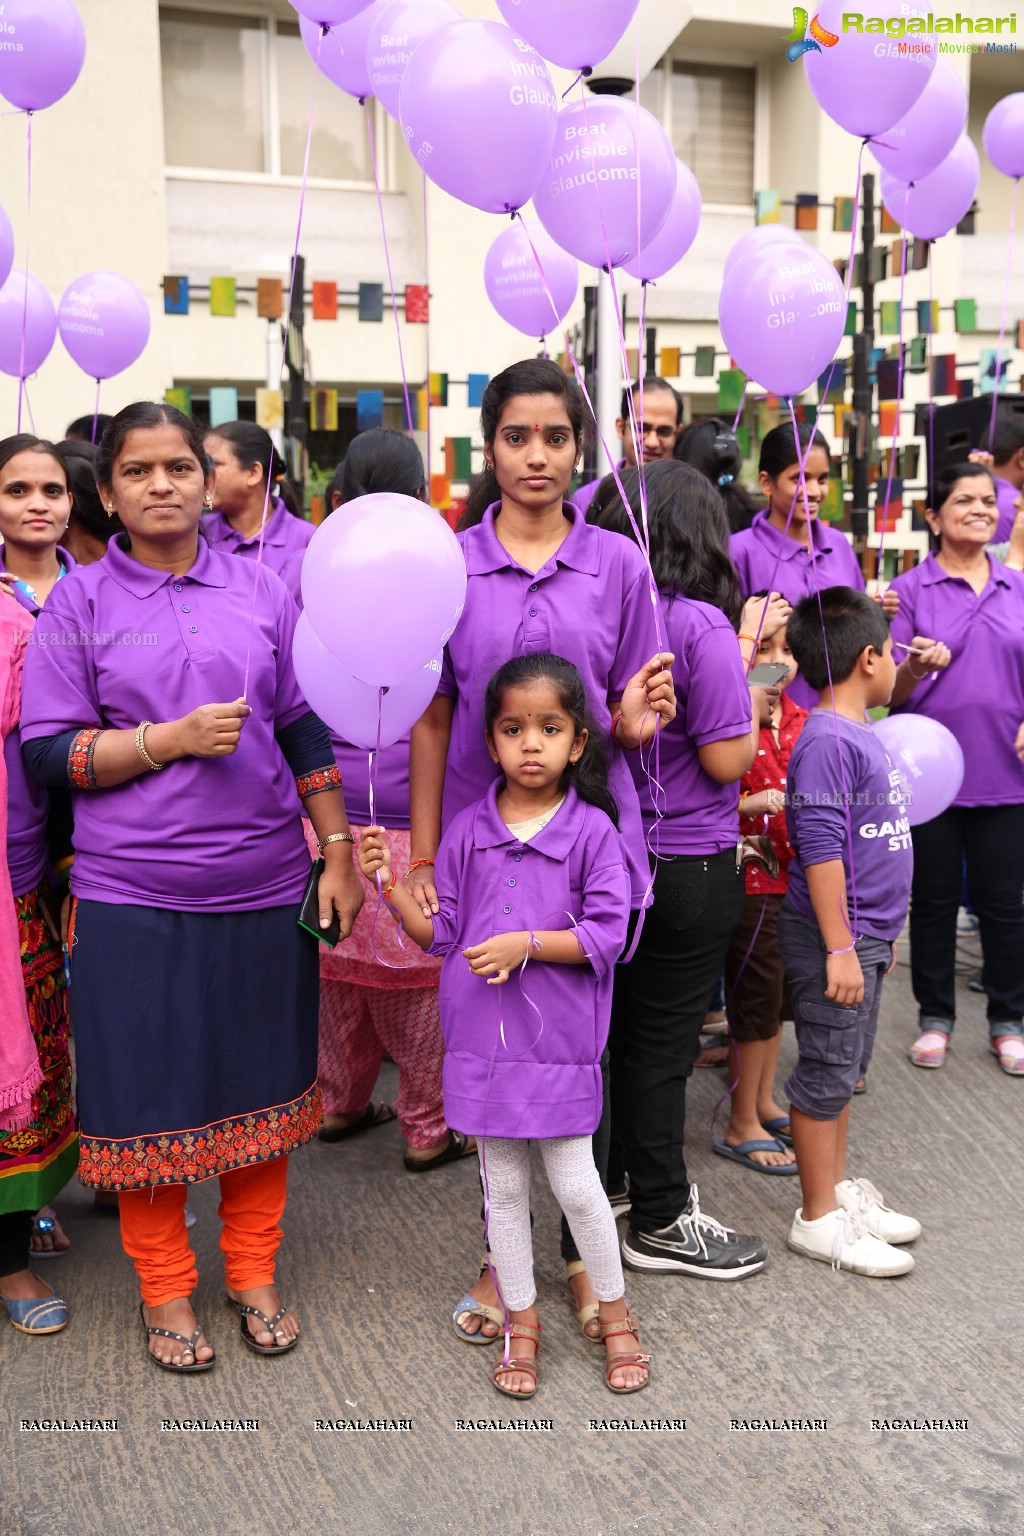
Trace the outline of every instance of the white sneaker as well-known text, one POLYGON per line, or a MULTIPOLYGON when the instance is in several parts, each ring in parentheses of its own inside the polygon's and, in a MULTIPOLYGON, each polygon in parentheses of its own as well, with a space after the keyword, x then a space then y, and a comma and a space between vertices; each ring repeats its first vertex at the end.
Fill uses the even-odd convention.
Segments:
POLYGON ((922 1225, 914 1218, 895 1211, 888 1207, 878 1189, 868 1179, 847 1179, 836 1186, 836 1197, 842 1209, 856 1212, 870 1234, 888 1244, 897 1245, 915 1241, 921 1235, 922 1225))
POLYGON ((910 1272, 915 1265, 912 1257, 870 1234, 855 1212, 840 1209, 808 1223, 802 1219, 802 1209, 797 1209, 788 1238, 788 1247, 808 1257, 831 1263, 834 1270, 843 1269, 871 1277, 892 1277, 910 1272))

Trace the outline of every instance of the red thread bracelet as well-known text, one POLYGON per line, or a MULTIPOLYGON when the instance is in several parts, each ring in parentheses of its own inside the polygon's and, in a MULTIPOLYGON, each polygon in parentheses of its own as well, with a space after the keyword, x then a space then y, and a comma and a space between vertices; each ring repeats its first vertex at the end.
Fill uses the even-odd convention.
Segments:
POLYGON ((618 728, 622 720, 622 713, 620 710, 613 718, 611 729, 611 737, 614 744, 624 751, 638 751, 642 749, 643 743, 641 742, 632 746, 621 740, 618 734, 618 728))

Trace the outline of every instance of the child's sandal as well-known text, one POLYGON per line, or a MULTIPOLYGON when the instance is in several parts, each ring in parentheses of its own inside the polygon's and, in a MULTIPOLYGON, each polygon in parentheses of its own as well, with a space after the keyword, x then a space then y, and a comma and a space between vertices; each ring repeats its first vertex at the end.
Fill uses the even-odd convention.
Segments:
MULTIPOLYGON (((617 1353, 607 1357, 605 1367, 605 1378, 608 1389, 618 1395, 626 1395, 645 1389, 650 1381, 650 1354, 637 1353, 617 1353), (612 1384, 611 1376, 614 1371, 629 1365, 646 1368, 646 1374, 643 1380, 635 1386, 620 1387, 612 1384)), ((625 1334, 631 1335, 639 1345, 639 1337, 637 1324, 627 1306, 624 1318, 600 1322, 600 1341, 625 1334)))
MULTIPOLYGON (((586 1339, 591 1342, 599 1343, 601 1339, 600 1333, 589 1333, 588 1329, 594 1321, 599 1321, 599 1304, 595 1302, 586 1304, 575 1311, 581 1331, 586 1339)), ((585 1264, 582 1260, 566 1261, 565 1270, 566 1281, 570 1283, 570 1292, 572 1279, 581 1273, 587 1273, 585 1264)))
MULTIPOLYGON (((503 1357, 492 1369, 492 1381, 497 1390, 503 1394, 516 1399, 526 1400, 533 1397, 537 1390, 538 1375, 535 1357, 519 1359, 511 1356, 505 1360, 503 1350, 503 1357), (508 1389, 498 1381, 498 1376, 513 1371, 523 1373, 531 1377, 533 1385, 528 1391, 508 1389)), ((506 1350, 511 1348, 512 1340, 518 1337, 534 1340, 539 1354, 541 1324, 534 1327, 520 1323, 511 1323, 505 1328, 506 1350)))

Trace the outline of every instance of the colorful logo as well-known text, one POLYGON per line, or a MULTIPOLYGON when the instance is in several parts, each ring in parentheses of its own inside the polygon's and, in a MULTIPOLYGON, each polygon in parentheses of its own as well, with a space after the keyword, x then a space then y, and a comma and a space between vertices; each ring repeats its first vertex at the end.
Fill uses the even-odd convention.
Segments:
POLYGON ((787 58, 792 64, 809 51, 821 52, 823 47, 832 48, 838 43, 839 37, 823 28, 816 14, 808 29, 808 11, 802 7, 794 7, 794 28, 788 39, 790 45, 786 51, 787 58))

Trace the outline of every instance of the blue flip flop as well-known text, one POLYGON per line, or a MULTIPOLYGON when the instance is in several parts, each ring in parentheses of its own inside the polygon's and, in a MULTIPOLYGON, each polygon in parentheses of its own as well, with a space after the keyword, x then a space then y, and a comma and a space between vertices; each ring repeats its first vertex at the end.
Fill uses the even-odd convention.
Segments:
POLYGON ((732 1147, 719 1138, 713 1138, 712 1150, 719 1155, 738 1162, 760 1173, 771 1175, 795 1175, 798 1170, 795 1162, 785 1165, 767 1165, 756 1162, 750 1154, 757 1151, 768 1152, 778 1152, 784 1150, 781 1142, 774 1138, 749 1140, 732 1147))
POLYGON ((788 1115, 771 1118, 763 1122, 764 1127, 776 1139, 788 1147, 792 1147, 792 1139, 790 1131, 790 1119, 788 1115))

